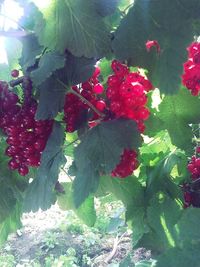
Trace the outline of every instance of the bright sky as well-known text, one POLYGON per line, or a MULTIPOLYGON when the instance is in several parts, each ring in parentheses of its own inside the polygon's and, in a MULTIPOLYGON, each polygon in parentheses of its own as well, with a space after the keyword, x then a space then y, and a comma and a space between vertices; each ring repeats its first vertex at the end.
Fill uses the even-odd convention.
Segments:
MULTIPOLYGON (((23 9, 13 0, 6 0, 3 2, 5 3, 1 5, 0 14, 0 31, 6 31, 11 28, 14 29, 18 28, 17 22, 23 14, 23 9)), ((4 42, 5 38, 0 36, 0 63, 7 63, 7 58, 4 46, 4 42)), ((49 4, 51 0, 32 0, 40 9, 45 8, 49 4)))
MULTIPOLYGON (((11 0, 5 0, 4 4, 2 6, 1 4, 0 17, 0 31, 6 31, 10 28, 14 29, 18 28, 17 23, 17 22, 19 19, 23 14, 23 10, 15 1, 11 0)), ((0 63, 7 63, 7 58, 4 46, 4 42, 5 38, 0 36, 0 63)))

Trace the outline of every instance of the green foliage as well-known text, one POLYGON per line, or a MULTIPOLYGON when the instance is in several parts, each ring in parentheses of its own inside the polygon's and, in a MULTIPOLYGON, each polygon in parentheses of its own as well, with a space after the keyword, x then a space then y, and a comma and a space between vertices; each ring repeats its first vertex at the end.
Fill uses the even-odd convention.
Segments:
POLYGON ((73 198, 72 183, 62 183, 62 185, 64 189, 64 194, 59 194, 57 198, 58 204, 61 209, 66 210, 73 210, 77 215, 85 224, 89 226, 93 226, 96 220, 96 212, 94 206, 94 198, 90 196, 84 201, 78 209, 75 208, 74 200, 73 198))
MULTIPOLYGON (((127 1, 113 0, 53 0, 44 8, 40 10, 31 1, 19 0, 19 4, 24 7, 24 14, 19 23, 19 37, 6 39, 6 50, 9 64, 0 64, 0 78, 8 81, 11 79, 10 70, 16 68, 20 70, 20 75, 27 76, 33 81, 33 89, 32 93, 38 104, 36 120, 55 119, 54 127, 41 158, 41 166, 35 171, 22 179, 15 171, 10 171, 7 166, 8 158, 4 155, 5 147, 5 136, 1 132, 0 139, 0 244, 6 239, 9 233, 20 227, 20 219, 22 208, 26 211, 46 210, 57 200, 63 210, 73 210, 88 226, 93 226, 96 219, 94 197, 104 196, 109 193, 122 202, 126 210, 125 214, 126 222, 133 231, 133 247, 143 246, 150 249, 157 260, 139 262, 134 266, 182 267, 190 265, 195 267, 199 265, 199 256, 198 249, 200 237, 197 223, 200 215, 198 208, 183 209, 183 195, 181 184, 190 178, 186 167, 188 159, 192 154, 195 146, 199 144, 200 100, 181 86, 181 76, 183 72, 183 65, 187 57, 187 46, 199 36, 200 29, 199 0, 170 0, 166 1, 144 0, 127 1), (145 122, 146 128, 142 141, 135 122, 123 119, 107 120, 111 112, 105 109, 106 117, 98 117, 91 106, 77 132, 64 134, 63 117, 63 109, 66 93, 72 92, 71 86, 86 82, 94 72, 96 63, 102 70, 99 79, 107 89, 107 78, 112 72, 110 65, 113 58, 117 58, 130 66, 144 68, 154 86, 159 88, 154 93, 148 92, 148 107, 151 112, 150 118, 145 122), (133 175, 124 179, 110 177, 112 170, 116 167, 125 148, 138 151, 140 165, 133 175), (64 193, 57 193, 55 187, 62 164, 66 161, 66 156, 70 156, 74 160, 68 172, 72 176, 72 182, 63 183, 64 193), (147 40, 157 40, 161 49, 158 54, 154 46, 149 53, 145 46, 147 40), (98 124, 90 129, 85 122, 94 116, 98 124)), ((76 266, 75 255, 68 262, 68 254, 63 261, 65 265, 76 266)), ((60 263, 50 258, 45 266, 56 266, 60 263)), ((119 266, 131 265, 129 256, 119 266)), ((23 100, 21 89, 19 85, 13 92, 20 92, 20 100, 23 100)), ((123 219, 115 218, 113 225, 120 225, 123 219)), ((108 220, 101 222, 106 230, 108 220)), ((2 108, 3 100, 0 104, 0 125, 2 108)), ((107 96, 105 91, 102 96, 107 96)))
POLYGON ((193 30, 191 20, 193 16, 194 9, 188 14, 187 10, 182 5, 181 1, 174 1, 172 0, 164 2, 156 1, 152 0, 148 1, 144 0, 136 0, 129 12, 122 20, 119 27, 115 33, 115 37, 113 43, 113 49, 118 58, 122 60, 127 60, 132 65, 147 68, 154 84, 156 86, 164 93, 172 94, 176 91, 177 92, 180 86, 180 76, 182 72, 182 65, 186 58, 186 47, 193 39, 193 30), (155 50, 149 53, 146 51, 145 44, 149 40, 156 40, 159 42, 161 49, 161 53, 157 56, 155 50), (184 29, 181 25, 185 25, 184 29))
POLYGON ((65 60, 63 56, 57 53, 51 52, 44 54, 41 58, 39 62, 39 65, 37 69, 31 73, 31 78, 35 86, 37 86, 44 82, 52 73, 58 69, 63 68, 65 64, 65 60))
POLYGON ((66 55, 66 56, 55 53, 46 53, 42 58, 39 64, 39 68, 31 73, 31 77, 33 81, 38 79, 39 74, 43 81, 43 76, 47 77, 42 84, 41 80, 35 84, 41 83, 38 87, 39 97, 39 103, 36 115, 36 119, 41 120, 54 118, 57 114, 63 110, 64 103, 66 91, 67 90, 66 86, 74 85, 85 81, 93 74, 94 68, 95 60, 82 57, 78 58, 70 54, 66 55), (56 67, 54 62, 56 57, 60 58, 57 67, 56 67), (63 68, 60 67, 65 63, 63 68), (48 65, 48 68, 44 67, 48 65), (61 68, 58 71, 57 68, 61 68), (34 76, 36 72, 36 77, 34 76), (42 69, 40 66, 41 63, 42 69))
POLYGON ((50 136, 45 149, 42 155, 41 165, 38 170, 37 174, 35 178, 27 189, 26 196, 24 203, 24 210, 29 211, 36 211, 40 208, 44 210, 48 209, 56 200, 56 196, 54 188, 58 177, 59 171, 59 167, 65 162, 65 158, 63 154, 63 150, 62 146, 64 141, 64 134, 63 127, 55 121, 53 131, 50 136))
POLYGON ((109 32, 106 25, 101 17, 96 10, 96 7, 93 1, 87 0, 83 1, 79 0, 75 1, 71 0, 60 1, 53 0, 48 8, 43 11, 45 21, 41 20, 41 28, 37 29, 37 34, 39 38, 40 43, 45 46, 58 51, 62 53, 67 49, 74 55, 79 57, 84 56, 89 58, 94 57, 98 58, 103 56, 110 52, 110 45, 109 32), (52 21, 52 17, 54 18, 52 21))
POLYGON ((111 172, 120 160, 120 156, 125 148, 137 148, 141 141, 137 130, 134 122, 126 120, 114 120, 112 121, 104 122, 89 131, 82 139, 80 143, 75 150, 76 177, 74 181, 74 193, 75 205, 78 206, 85 200, 90 193, 94 193, 97 189, 99 182, 99 177, 100 173, 110 174, 111 172))
POLYGON ((193 96, 188 92, 182 88, 177 95, 169 96, 165 96, 162 102, 159 107, 159 112, 157 115, 159 119, 161 119, 169 133, 172 143, 178 147, 184 150, 188 153, 191 153, 192 147, 193 147, 192 142, 192 130, 189 124, 194 123, 199 123, 200 114, 199 103, 200 105, 199 99, 193 96), (190 107, 188 107, 188 103, 190 103, 190 107))

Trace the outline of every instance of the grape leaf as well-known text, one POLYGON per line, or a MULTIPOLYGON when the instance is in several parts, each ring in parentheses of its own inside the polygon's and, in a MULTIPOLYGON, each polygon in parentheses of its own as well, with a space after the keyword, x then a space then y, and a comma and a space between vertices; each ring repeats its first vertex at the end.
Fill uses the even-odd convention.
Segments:
POLYGON ((172 144, 184 150, 189 153, 193 152, 192 136, 193 138, 192 130, 189 124, 194 123, 198 123, 200 116, 200 108, 199 110, 200 102, 197 97, 192 96, 188 90, 182 88, 176 95, 170 96, 166 96, 162 102, 159 107, 160 112, 156 114, 160 120, 161 119, 169 133, 171 140, 172 144))
POLYGON ((195 267, 199 267, 200 256, 199 251, 199 244, 189 244, 183 248, 175 247, 168 250, 163 254, 161 254, 158 258, 156 265, 156 267, 186 267, 190 266, 195 267))
POLYGON ((56 117, 57 113, 62 111, 63 109, 65 99, 66 89, 62 83, 63 83, 67 86, 75 85, 85 81, 90 77, 91 77, 94 71, 94 65, 96 60, 84 58, 85 57, 77 58, 70 54, 67 54, 65 62, 65 66, 59 70, 56 71, 48 78, 41 84, 38 86, 39 96, 39 102, 36 114, 36 119, 38 120, 51 119, 56 117), (60 84, 59 80, 62 82, 60 84))
POLYGON ((66 0, 62 1, 53 0, 46 10, 44 8, 43 14, 45 19, 45 23, 41 20, 41 27, 38 31, 36 28, 36 33, 39 38, 41 44, 54 50, 54 49, 62 53, 67 49, 74 55, 79 57, 84 56, 90 58, 94 57, 99 58, 105 56, 110 50, 110 43, 109 32, 105 23, 104 22, 102 17, 96 12, 94 2, 89 0, 81 1, 83 0, 66 0))
POLYGON ((24 37, 20 38, 20 40, 22 44, 22 54, 20 59, 19 62, 24 72, 26 72, 27 68, 28 68, 34 65, 36 61, 36 56, 38 56, 42 51, 42 46, 40 46, 36 37, 34 34, 31 34, 24 37))
POLYGON ((192 13, 188 14, 188 11, 181 5, 180 1, 174 1, 172 0, 165 2, 150 0, 135 0, 133 6, 122 20, 120 25, 115 33, 115 37, 113 41, 113 47, 115 55, 122 60, 127 60, 130 64, 148 69, 150 78, 156 87, 160 88, 161 92, 168 94, 173 94, 179 89, 181 80, 180 77, 183 71, 181 66, 187 57, 186 48, 190 42, 192 42, 194 34, 191 19, 193 15, 192 13), (153 48, 150 52, 146 52, 145 44, 148 40, 157 40, 162 50, 158 56, 153 48), (185 25, 184 29, 181 25, 185 25))
POLYGON ((144 200, 144 189, 136 177, 128 177, 123 180, 114 178, 107 176, 101 178, 99 186, 99 190, 106 193, 111 192, 117 199, 121 200, 126 208, 126 220, 130 222, 132 226, 133 232, 132 238, 134 247, 140 239, 144 233, 148 232, 148 228, 146 224, 144 219, 145 215, 144 200))
POLYGON ((151 200, 151 205, 148 207, 147 212, 147 218, 148 224, 150 227, 156 234, 161 241, 164 247, 167 248, 175 246, 177 241, 176 236, 176 232, 174 228, 174 226, 178 221, 180 218, 182 214, 182 207, 175 201, 164 195, 160 198, 158 194, 151 200))
POLYGON ((24 203, 24 211, 36 211, 40 208, 44 210, 48 209, 55 201, 56 199, 55 191, 54 190, 55 184, 58 178, 59 170, 60 166, 65 163, 65 159, 63 153, 63 148, 62 148, 64 140, 64 129, 59 123, 55 122, 54 125, 53 130, 49 138, 45 149, 42 154, 41 160, 41 164, 38 170, 36 177, 30 184, 27 190, 24 203))
POLYGON ((1 245, 6 241, 9 234, 16 231, 18 229, 22 226, 20 218, 21 218, 22 212, 21 204, 18 203, 20 202, 17 202, 14 208, 7 218, 2 222, 0 224, 0 245, 1 245))
POLYGON ((102 176, 100 180, 99 189, 97 189, 105 194, 109 192, 113 194, 116 198, 122 201, 126 208, 130 205, 135 206, 142 206, 144 203, 144 190, 137 178, 132 176, 128 177, 125 179, 120 179, 114 178, 110 176, 102 176))
POLYGON ((77 169, 77 173, 74 182, 74 193, 75 205, 79 206, 90 193, 94 193, 97 189, 99 182, 99 172, 107 174, 110 174, 111 172, 120 160, 120 156, 125 148, 133 148, 133 146, 136 150, 140 143, 140 138, 135 122, 128 120, 124 120, 120 119, 106 122, 103 122, 97 126, 89 130, 75 150, 75 164, 77 169))
POLYGON ((35 116, 36 120, 40 120, 51 119, 55 118, 57 114, 63 110, 64 103, 65 99, 66 89, 57 81, 55 77, 52 76, 48 78, 38 87, 39 95, 39 103, 37 109, 36 115, 35 116))
POLYGON ((115 12, 118 5, 120 1, 121 0, 104 0, 98 1, 100 0, 94 0, 95 7, 98 14, 103 17, 106 16, 108 16, 115 12))
POLYGON ((55 52, 47 52, 49 53, 45 53, 41 58, 39 62, 39 65, 37 69, 31 72, 31 79, 33 82, 35 86, 37 86, 44 82, 47 78, 51 76, 53 72, 64 67, 65 63, 65 59, 64 55, 59 54, 55 52))
POLYGON ((195 241, 200 241, 200 234, 198 225, 197 221, 198 222, 200 218, 200 210, 197 208, 192 208, 192 207, 185 210, 181 218, 175 227, 179 229, 179 243, 183 243, 183 242, 187 243, 195 241))
POLYGON ((157 162, 155 166, 146 168, 146 174, 148 178, 147 181, 146 198, 151 199, 155 194, 156 193, 160 191, 165 192, 170 198, 174 199, 178 198, 182 196, 182 193, 179 187, 172 180, 170 176, 170 174, 174 166, 176 165, 182 160, 181 155, 178 154, 178 152, 170 153, 169 155, 168 151, 164 158, 162 158, 160 162, 157 162))
POLYGON ((37 6, 32 2, 34 1, 25 1, 27 0, 23 1, 22 2, 21 4, 24 10, 24 14, 23 15, 20 19, 19 21, 19 25, 25 29, 31 31, 29 32, 34 32, 36 28, 39 30, 41 22, 43 19, 43 15, 37 6))
POLYGON ((61 183, 64 189, 65 193, 63 194, 59 194, 57 197, 58 204, 61 209, 66 210, 73 210, 80 219, 87 225, 91 227, 93 226, 96 220, 96 212, 94 206, 94 198, 90 196, 84 201, 78 209, 76 209, 74 204, 72 187, 72 183, 61 183))
POLYGON ((130 267, 128 266, 133 267, 135 266, 135 265, 132 260, 130 255, 127 256, 120 262, 119 267, 130 267))

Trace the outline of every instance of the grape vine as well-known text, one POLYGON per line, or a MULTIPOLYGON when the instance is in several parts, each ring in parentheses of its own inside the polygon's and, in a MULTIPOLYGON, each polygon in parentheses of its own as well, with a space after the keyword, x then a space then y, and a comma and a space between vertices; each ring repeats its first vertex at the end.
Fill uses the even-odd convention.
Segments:
MULTIPOLYGON (((94 199, 107 194, 112 194, 124 204, 127 225, 133 230, 132 239, 134 248, 141 247, 151 249, 156 267, 182 267, 199 265, 199 246, 200 234, 197 223, 200 218, 200 137, 199 133, 200 117, 200 43, 198 38, 200 21, 199 11, 200 5, 199 0, 160 1, 148 0, 123 1, 119 0, 80 0, 52 1, 45 7, 41 9, 34 0, 27 1, 15 0, 25 12, 18 22, 17 29, 1 29, 6 39, 6 49, 8 64, 0 64, 0 169, 0 243, 4 242, 10 233, 20 227, 20 217, 24 211, 36 211, 40 208, 47 209, 57 201, 66 203, 65 207, 74 209, 84 222, 91 226, 96 222, 94 199), (67 161, 66 181, 60 184, 59 175, 67 161)), ((153 267, 151 260, 144 265, 153 267)))

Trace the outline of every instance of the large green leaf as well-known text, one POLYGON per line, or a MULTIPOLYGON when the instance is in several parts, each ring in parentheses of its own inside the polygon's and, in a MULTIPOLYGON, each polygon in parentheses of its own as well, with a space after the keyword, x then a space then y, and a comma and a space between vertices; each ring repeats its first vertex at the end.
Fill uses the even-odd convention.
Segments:
POLYGON ((164 247, 166 248, 170 247, 174 247, 176 244, 176 232, 174 228, 174 226, 180 218, 182 214, 182 209, 180 205, 175 201, 169 198, 170 197, 162 196, 157 194, 152 200, 150 205, 147 210, 147 218, 148 224, 150 227, 156 234, 161 241, 164 247))
POLYGON ((42 51, 42 46, 40 46, 36 37, 34 34, 30 34, 30 35, 20 38, 20 40, 22 44, 22 54, 20 59, 19 62, 24 72, 26 72, 27 68, 34 66, 35 62, 36 62, 36 58, 42 51))
POLYGON ((35 118, 38 120, 52 119, 55 118, 58 113, 58 112, 62 112, 64 104, 65 99, 66 89, 57 81, 55 77, 51 76, 42 83, 39 87, 39 102, 36 113, 35 118))
POLYGON ((95 224, 96 218, 96 212, 94 206, 94 198, 90 196, 84 201, 78 209, 75 208, 74 200, 73 198, 72 183, 62 183, 62 185, 64 189, 64 194, 59 194, 57 197, 58 204, 61 209, 66 210, 73 210, 76 214, 83 222, 89 226, 93 226, 95 224))
POLYGON ((94 57, 98 58, 103 56, 107 54, 110 50, 110 43, 109 32, 106 25, 103 20, 101 16, 96 12, 94 1, 86 0, 52 0, 50 5, 43 12, 45 20, 45 23, 43 23, 42 28, 37 31, 38 36, 41 44, 52 49, 54 49, 62 53, 67 49, 75 56, 84 56, 89 58, 94 57))
MULTIPOLYGON (((36 118, 38 120, 51 119, 55 117, 57 113, 62 111, 63 109, 66 91, 66 88, 62 85, 69 86, 77 84, 86 81, 90 77, 91 77, 94 71, 94 65, 96 61, 92 59, 88 59, 83 57, 79 58, 75 57, 71 54, 67 54, 65 61, 65 66, 62 68, 56 71, 41 84, 38 86, 39 96, 39 104, 37 109, 36 118)), ((50 75, 49 74, 49 69, 51 72, 53 67, 55 71, 53 56, 52 58, 50 55, 51 59, 50 59, 52 66, 51 71, 48 66, 48 71, 45 70, 46 76, 50 75)), ((59 58, 60 66, 62 65, 63 61, 62 55, 59 58)), ((36 72, 40 75, 40 67, 36 72)), ((34 77, 34 80, 37 81, 37 77, 34 77)), ((51 53, 51 55, 56 55, 55 53, 51 53)), ((48 63, 46 61, 45 65, 48 63)))
POLYGON ((125 148, 133 148, 137 149, 141 141, 135 122, 128 120, 124 120, 120 119, 118 120, 108 121, 102 123, 88 131, 86 135, 82 139, 81 143, 77 147, 75 150, 75 163, 77 170, 77 174, 74 183, 74 191, 75 203, 78 207, 90 193, 94 193, 98 186, 100 173, 106 174, 110 174, 111 172, 120 161, 120 156, 125 148))
MULTIPOLYGON (((100 180, 99 189, 98 189, 101 194, 103 194, 112 193, 117 199, 122 201, 125 206, 125 207, 132 206, 130 207, 137 206, 142 206, 144 203, 144 189, 136 177, 131 176, 126 178, 127 179, 120 179, 114 178, 110 176, 102 176, 100 180)), ((131 218, 131 213, 130 216, 131 218)))
POLYGON ((23 199, 23 192, 25 189, 28 183, 26 182, 26 178, 22 178, 16 171, 11 171, 8 167, 8 163, 9 159, 8 158, 5 154, 4 152, 7 146, 6 142, 1 137, 0 140, 0 167, 1 171, 0 176, 0 223, 2 223, 9 217, 11 213, 15 211, 17 203, 20 205, 23 199))
POLYGON ((25 199, 24 204, 24 211, 36 211, 40 208, 44 210, 48 209, 55 201, 56 199, 55 191, 54 190, 55 184, 58 178, 60 166, 65 162, 65 158, 63 154, 64 130, 62 126, 56 122, 54 124, 53 130, 50 136, 45 149, 43 152, 41 159, 41 164, 38 170, 36 177, 29 186, 27 190, 25 199))
POLYGON ((104 0, 100 0, 102 1, 97 0, 93 0, 95 4, 95 6, 97 13, 103 17, 106 16, 108 16, 115 12, 117 7, 119 4, 120 0, 108 0, 110 1, 104 0))
POLYGON ((174 182, 171 178, 171 174, 170 176, 172 170, 182 159, 181 155, 178 154, 180 153, 171 153, 166 155, 163 159, 154 166, 152 167, 148 167, 146 170, 147 179, 146 198, 151 199, 155 194, 156 193, 160 191, 165 192, 170 198, 175 199, 181 198, 182 194, 182 193, 179 187, 174 182))
POLYGON ((192 96, 188 90, 182 88, 177 95, 170 96, 166 96, 162 102, 159 107, 160 112, 156 114, 163 122, 165 126, 169 133, 171 140, 173 144, 189 153, 193 150, 192 139, 193 136, 191 126, 190 128, 189 124, 194 123, 198 123, 200 120, 200 100, 196 97, 192 96))
POLYGON ((118 179, 108 176, 101 177, 99 186, 99 190, 101 193, 112 193, 118 199, 122 201, 126 208, 126 220, 131 222, 133 233, 132 237, 133 241, 133 245, 136 245, 139 240, 143 235, 144 233, 148 232, 148 228, 146 224, 144 219, 145 215, 144 198, 144 189, 136 177, 128 177, 125 179, 118 179))
POLYGON ((40 59, 38 68, 31 73, 31 79, 33 82, 35 86, 37 86, 44 82, 47 78, 51 76, 53 72, 64 67, 65 63, 65 59, 64 55, 59 54, 55 52, 51 52, 44 54, 40 59))
POLYGON ((185 210, 181 218, 177 224, 175 228, 177 228, 179 232, 179 240, 180 244, 183 242, 187 243, 196 242, 200 242, 200 233, 199 229, 198 224, 200 217, 200 210, 197 208, 192 208, 192 207, 185 210))
POLYGON ((22 226, 20 219, 22 214, 21 204, 17 203, 16 204, 13 210, 12 211, 2 223, 0 223, 0 245, 1 245, 6 241, 9 234, 16 231, 18 229, 22 226))
POLYGON ((127 60, 130 64, 148 69, 154 85, 158 87, 163 92, 172 94, 178 90, 180 85, 180 78, 182 71, 182 65, 186 58, 186 48, 193 39, 194 33, 192 26, 191 18, 196 11, 193 8, 190 13, 181 4, 182 0, 178 1, 170 0, 171 1, 140 0, 136 0, 133 7, 129 11, 129 13, 125 16, 115 34, 113 45, 114 52, 117 57, 122 60, 127 60), (161 48, 161 52, 158 56, 153 48, 151 52, 146 52, 145 44, 148 40, 157 40, 159 43, 161 48), (185 28, 181 26, 185 24, 185 28))
POLYGON ((177 247, 173 248, 170 249, 163 254, 159 257, 157 262, 156 267, 186 267, 190 266, 195 267, 199 267, 200 258, 199 247, 199 243, 198 245, 192 244, 194 245, 189 245, 183 248, 182 249, 177 247))

